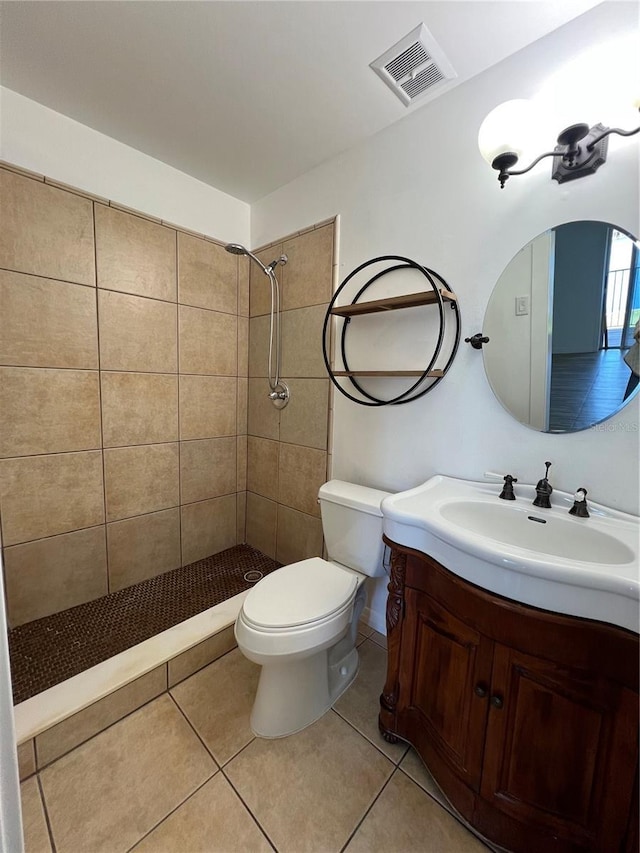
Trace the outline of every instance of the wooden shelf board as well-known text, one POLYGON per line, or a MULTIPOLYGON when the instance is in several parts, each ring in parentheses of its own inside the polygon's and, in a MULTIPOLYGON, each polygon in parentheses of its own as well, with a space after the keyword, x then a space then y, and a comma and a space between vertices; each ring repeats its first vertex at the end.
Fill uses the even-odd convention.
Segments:
MULTIPOLYGON (((427 305, 437 304, 437 298, 433 291, 409 294, 353 304, 345 306, 333 306, 331 313, 337 316, 348 317, 427 305)), ((455 294, 444 288, 439 291, 443 300, 449 302, 457 301, 455 294)))
MULTIPOLYGON (((424 370, 408 370, 404 371, 400 370, 392 371, 372 371, 358 370, 356 371, 334 371, 333 375, 337 377, 347 377, 351 376, 358 377, 418 377, 423 374, 424 370)), ((429 372, 425 378, 430 377, 439 377, 443 376, 443 370, 435 369, 429 372)))

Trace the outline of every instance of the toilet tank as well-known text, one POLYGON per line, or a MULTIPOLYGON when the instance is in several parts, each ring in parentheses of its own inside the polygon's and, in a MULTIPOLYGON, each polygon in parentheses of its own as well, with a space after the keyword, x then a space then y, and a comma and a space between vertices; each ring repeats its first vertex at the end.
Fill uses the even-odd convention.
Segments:
POLYGON ((371 577, 382 575, 384 571, 382 564, 383 547, 382 536, 382 513, 380 507, 381 500, 388 496, 387 492, 337 480, 332 480, 322 485, 319 491, 323 531, 329 559, 371 577))

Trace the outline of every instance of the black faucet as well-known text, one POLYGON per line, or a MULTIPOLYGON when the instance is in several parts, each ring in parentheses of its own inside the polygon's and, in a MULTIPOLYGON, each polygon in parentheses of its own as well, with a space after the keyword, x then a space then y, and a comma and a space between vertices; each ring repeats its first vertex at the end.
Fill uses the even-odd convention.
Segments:
POLYGON ((546 470, 544 479, 539 480, 536 486, 536 497, 533 502, 533 505, 542 508, 551 508, 550 497, 553 491, 552 487, 548 480, 548 475, 549 469, 552 463, 548 461, 545 462, 546 470))
POLYGON ((587 491, 584 487, 579 487, 574 496, 574 503, 572 507, 569 511, 569 514, 579 517, 588 518, 589 516, 586 499, 587 491))
POLYGON ((516 500, 513 487, 513 483, 517 483, 517 479, 512 476, 508 474, 509 475, 504 476, 504 485, 501 493, 499 496, 500 499, 509 500, 516 500))

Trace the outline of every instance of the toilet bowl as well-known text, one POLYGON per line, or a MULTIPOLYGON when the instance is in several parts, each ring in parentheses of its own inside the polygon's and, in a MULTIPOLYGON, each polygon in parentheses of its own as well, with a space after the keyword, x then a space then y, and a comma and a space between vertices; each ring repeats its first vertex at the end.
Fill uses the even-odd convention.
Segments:
POLYGON ((382 575, 382 521, 380 502, 388 493, 334 480, 321 487, 319 497, 329 560, 315 557, 282 567, 262 579, 248 593, 236 621, 235 632, 239 649, 249 659, 262 667, 251 717, 251 727, 256 735, 269 738, 286 736, 301 730, 324 714, 355 679, 358 667, 356 640, 359 620, 366 602, 365 577, 382 575))

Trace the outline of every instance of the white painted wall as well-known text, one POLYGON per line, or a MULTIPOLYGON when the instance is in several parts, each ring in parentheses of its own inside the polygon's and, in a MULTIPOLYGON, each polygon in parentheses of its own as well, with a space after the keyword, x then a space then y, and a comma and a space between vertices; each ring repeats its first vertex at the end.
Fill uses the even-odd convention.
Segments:
POLYGON ((23 846, 20 797, 11 682, 8 648, 6 616, 4 606, 4 589, 2 559, 0 552, 0 772, 0 853, 23 853, 23 846))
POLYGON ((0 159, 92 193, 180 226, 226 241, 249 243, 250 209, 249 205, 147 155, 37 103, 4 87, 0 87, 0 159))
MULTIPOLYGON (((584 218, 612 222, 639 236, 639 138, 611 137, 608 162, 596 175, 560 185, 551 180, 548 161, 527 175, 509 180, 501 191, 494 173, 481 158, 477 146, 477 131, 484 117, 495 105, 512 98, 532 96, 549 74, 580 50, 638 27, 636 4, 606 3, 397 123, 360 146, 320 166, 252 206, 252 245, 259 245, 337 213, 341 216, 340 279, 363 261, 386 252, 409 256, 439 271, 459 296, 464 338, 482 329, 483 314, 493 287, 508 262, 526 243, 553 225, 584 218)), ((375 409, 358 406, 336 392, 333 434, 333 476, 383 489, 400 490, 413 487, 438 472, 469 479, 481 479, 487 470, 511 472, 522 482, 535 483, 544 473, 544 460, 553 461, 550 478, 555 487, 571 492, 584 483, 594 501, 639 514, 638 396, 615 417, 595 428, 571 435, 541 434, 517 423, 494 397, 485 376, 481 354, 463 343, 448 376, 432 393, 408 405, 375 409)), ((385 593, 380 583, 371 606, 376 624, 381 625, 385 593)))

